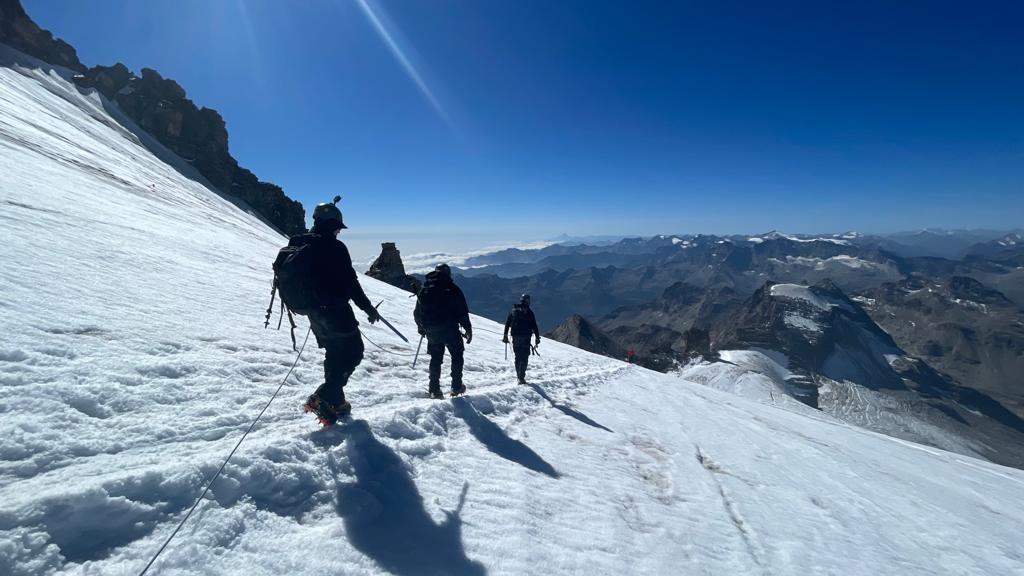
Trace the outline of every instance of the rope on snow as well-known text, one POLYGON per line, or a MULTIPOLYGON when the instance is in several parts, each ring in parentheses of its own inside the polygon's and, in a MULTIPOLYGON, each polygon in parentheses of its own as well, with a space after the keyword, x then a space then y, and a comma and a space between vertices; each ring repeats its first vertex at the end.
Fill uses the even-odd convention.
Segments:
POLYGON ((144 576, 197 508, 208 492, 213 483, 221 474, 230 460, 247 436, 253 429, 279 393, 295 368, 309 339, 310 330, 308 330, 306 336, 293 364, 276 390, 225 459, 216 473, 209 481, 202 492, 183 519, 179 523, 175 529, 151 559, 144 569, 138 575, 144 576))

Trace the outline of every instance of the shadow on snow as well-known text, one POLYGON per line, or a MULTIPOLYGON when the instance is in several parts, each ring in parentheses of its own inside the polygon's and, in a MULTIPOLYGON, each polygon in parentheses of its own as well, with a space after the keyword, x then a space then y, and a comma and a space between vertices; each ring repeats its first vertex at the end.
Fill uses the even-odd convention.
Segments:
POLYGON ((452 400, 455 415, 466 423, 474 437, 479 441, 491 452, 501 457, 553 478, 559 478, 559 474, 551 465, 525 444, 508 436, 502 429, 476 410, 471 403, 464 398, 457 398, 452 400))
POLYGON ((397 454, 374 437, 366 421, 358 420, 313 440, 319 444, 336 444, 345 441, 346 455, 357 481, 337 486, 336 512, 343 518, 349 541, 355 548, 378 563, 381 567, 395 574, 452 574, 485 575, 486 571, 483 565, 467 558, 462 542, 460 513, 468 491, 468 483, 464 484, 458 505, 454 511, 444 511, 445 517, 441 523, 436 523, 425 508, 423 500, 407 468, 397 454))
POLYGON ((614 433, 614 431, 593 420, 581 412, 562 404, 555 402, 538 384, 529 383, 527 385, 540 395, 544 399, 554 408, 571 417, 587 425, 606 431, 610 433, 614 433))

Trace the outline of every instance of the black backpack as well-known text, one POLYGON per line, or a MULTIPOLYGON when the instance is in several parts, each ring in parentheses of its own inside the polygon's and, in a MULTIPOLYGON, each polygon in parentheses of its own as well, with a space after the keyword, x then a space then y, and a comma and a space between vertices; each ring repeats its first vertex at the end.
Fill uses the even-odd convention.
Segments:
POLYGON ((418 295, 422 322, 425 328, 435 328, 443 326, 450 322, 453 315, 450 309, 450 291, 451 281, 435 271, 427 274, 423 286, 418 295))
POLYGON ((265 328, 269 326, 275 295, 279 294, 282 302, 281 315, 278 325, 278 330, 286 310, 291 326, 291 337, 294 349, 296 348, 295 331, 296 326, 292 314, 308 315, 319 308, 321 303, 318 287, 318 273, 321 268, 318 264, 323 250, 321 242, 313 241, 294 246, 290 245, 281 248, 273 264, 274 276, 271 301, 266 312, 265 328))
POLYGON ((318 243, 314 242, 296 246, 286 246, 281 249, 273 265, 275 276, 274 282, 282 301, 289 311, 302 315, 307 315, 321 306, 317 286, 317 274, 320 251, 318 243))
POLYGON ((511 315, 510 332, 514 335, 520 335, 532 332, 532 328, 529 323, 528 313, 528 309, 518 305, 515 305, 511 315))

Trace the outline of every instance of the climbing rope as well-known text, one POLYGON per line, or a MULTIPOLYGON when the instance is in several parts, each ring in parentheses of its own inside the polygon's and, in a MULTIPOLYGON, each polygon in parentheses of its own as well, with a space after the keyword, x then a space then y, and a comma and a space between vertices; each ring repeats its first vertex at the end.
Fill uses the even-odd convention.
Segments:
POLYGON ((221 474, 230 460, 247 436, 251 432, 283 387, 294 370, 309 339, 310 330, 308 330, 306 336, 293 364, 276 390, 225 459, 216 473, 209 481, 202 492, 183 519, 179 523, 175 529, 151 559, 144 569, 138 575, 144 576, 172 540, 178 533, 189 518, 195 511, 208 492, 213 483, 221 474))

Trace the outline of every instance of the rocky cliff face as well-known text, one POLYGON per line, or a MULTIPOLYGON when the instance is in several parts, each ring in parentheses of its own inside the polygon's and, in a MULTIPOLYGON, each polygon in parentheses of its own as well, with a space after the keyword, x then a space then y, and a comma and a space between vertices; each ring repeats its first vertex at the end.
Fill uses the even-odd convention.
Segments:
POLYGON ((547 338, 568 344, 587 351, 623 360, 626 358, 626 350, 596 326, 583 317, 577 314, 572 316, 546 335, 547 338))
POLYGON ((866 294, 859 301, 878 324, 887 331, 902 348, 955 378, 960 383, 992 394, 1015 409, 1020 414, 1024 414, 1024 385, 1020 376, 1024 369, 1024 313, 1003 295, 972 278, 956 276, 943 280, 912 276, 900 282, 888 284, 866 294))
POLYGON ((79 60, 75 49, 65 41, 53 37, 52 33, 42 29, 31 20, 21 5, 19 0, 0 0, 0 42, 46 62, 71 69, 78 72, 85 72, 85 67, 79 60))
POLYGON ((406 273, 399 251, 394 242, 383 242, 382 251, 366 273, 369 276, 415 294, 419 292, 420 284, 416 278, 406 273))
POLYGON ((18 0, 0 0, 0 41, 51 64, 67 67, 79 73, 75 78, 77 84, 85 88, 94 88, 120 107, 131 119, 169 149, 193 165, 211 184, 222 192, 245 202, 258 214, 285 234, 296 234, 305 230, 305 214, 301 203, 288 198, 280 187, 260 180, 250 171, 240 166, 229 153, 227 132, 224 120, 216 110, 200 108, 187 98, 185 90, 174 80, 164 78, 155 70, 143 68, 140 76, 135 75, 123 64, 86 68, 79 60, 74 48, 36 25, 27 15, 18 0))

